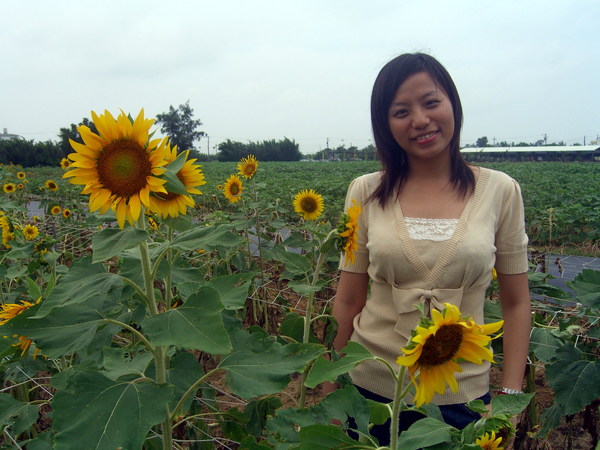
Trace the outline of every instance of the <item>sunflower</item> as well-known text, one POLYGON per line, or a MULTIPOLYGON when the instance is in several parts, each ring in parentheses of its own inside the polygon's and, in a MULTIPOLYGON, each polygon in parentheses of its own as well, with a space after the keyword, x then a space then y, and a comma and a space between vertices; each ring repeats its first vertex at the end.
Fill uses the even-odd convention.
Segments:
POLYGON ((19 171, 21 172, 17 172, 17 178, 20 179, 25 179, 26 177, 26 176, 25 172, 19 171))
POLYGON ((355 256, 354 252, 358 249, 357 241, 358 237, 357 233, 359 229, 358 224, 358 218, 362 210, 361 206, 357 204, 356 200, 352 199, 353 206, 349 207, 346 213, 342 217, 341 223, 339 224, 337 229, 339 238, 337 242, 337 247, 340 252, 344 252, 346 257, 345 265, 355 262, 355 256))
POLYGON ((62 215, 64 218, 68 218, 71 217, 72 214, 70 210, 66 208, 62 211, 62 215))
POLYGON ((23 183, 18 183, 20 184, 17 184, 16 188, 19 189, 23 189, 24 187, 23 183))
MULTIPOLYGON (((0 305, 0 325, 3 325, 13 318, 34 305, 34 303, 21 300, 19 304, 6 304, 0 305)), ((17 343, 13 345, 22 349, 21 357, 28 351, 33 341, 25 336, 20 336, 17 343)), ((36 349, 34 353, 34 358, 38 355, 39 349, 36 349)), ((41 297, 40 297, 36 303, 40 303, 41 297)))
POLYGON ((475 443, 480 446, 484 450, 502 450, 505 448, 499 446, 502 441, 501 437, 496 438, 496 435, 494 431, 491 431, 491 433, 485 433, 484 435, 477 439, 475 443))
POLYGON ((48 190, 53 191, 57 191, 58 189, 58 185, 52 180, 48 180, 45 182, 45 186, 48 190))
POLYGON ((3 189, 5 193, 13 193, 16 189, 16 185, 13 183, 6 183, 8 184, 4 184, 3 189))
POLYGON ((243 187, 241 179, 236 175, 231 175, 226 181, 223 188, 223 192, 226 198, 232 203, 237 203, 241 198, 243 187))
POLYGON ((51 209, 51 214, 53 215, 57 215, 61 213, 61 209, 60 206, 53 206, 51 209))
POLYGON ((488 335, 496 332, 502 327, 503 321, 485 325, 478 325, 472 320, 466 321, 460 318, 460 310, 454 305, 445 302, 443 312, 432 309, 430 318, 424 318, 416 329, 413 336, 406 347, 402 349, 405 355, 398 356, 397 364, 408 367, 411 378, 416 387, 415 402, 418 407, 431 401, 435 392, 443 395, 447 383, 453 392, 458 392, 458 384, 453 373, 463 371, 455 360, 462 359, 469 362, 480 364, 485 360, 493 362, 493 354, 487 347, 491 339, 488 335), (419 383, 417 384, 415 377, 419 370, 419 383))
POLYGON ((31 241, 35 239, 39 234, 39 231, 37 227, 33 225, 28 224, 27 226, 26 224, 22 231, 24 236, 27 241, 31 241))
POLYGON ((164 173, 167 138, 162 139, 149 140, 149 130, 155 120, 144 118, 143 108, 133 123, 123 111, 116 119, 107 111, 99 116, 92 111, 92 118, 99 134, 94 133, 85 124, 77 128, 85 144, 69 140, 75 151, 67 156, 72 162, 63 177, 68 179, 73 184, 84 185, 82 194, 90 194, 89 205, 91 211, 99 210, 103 215, 110 207, 116 214, 119 227, 123 228, 126 219, 132 226, 139 217, 143 207, 150 207, 150 193, 167 193, 163 186, 167 181, 157 177, 164 173))
POLYGON ((293 201, 294 210, 306 220, 315 220, 322 214, 324 207, 324 202, 322 196, 311 189, 301 191, 296 194, 293 201))
POLYGON ((66 158, 62 158, 60 162, 60 166, 62 169, 66 169, 70 166, 71 162, 68 158, 64 157, 66 158))
POLYGON ((223 186, 224 185, 221 184, 217 185, 217 190, 223 190, 223 186))
POLYGON ((237 163, 238 174, 242 175, 244 178, 249 179, 253 178, 258 168, 258 162, 254 155, 249 155, 245 158, 242 158, 238 164, 237 163))
MULTIPOLYGON (((193 207, 195 203, 191 195, 169 192, 163 193, 157 192, 150 196, 150 211, 157 214, 164 219, 170 216, 175 217, 187 214, 187 207, 193 207)), ((203 193, 195 187, 205 184, 204 176, 199 165, 195 164, 196 159, 187 159, 189 156, 189 150, 183 152, 186 160, 182 168, 178 171, 176 175, 183 185, 188 194, 201 194, 203 193)), ((167 144, 166 160, 168 164, 178 158, 177 149, 177 145, 172 148, 167 144)))

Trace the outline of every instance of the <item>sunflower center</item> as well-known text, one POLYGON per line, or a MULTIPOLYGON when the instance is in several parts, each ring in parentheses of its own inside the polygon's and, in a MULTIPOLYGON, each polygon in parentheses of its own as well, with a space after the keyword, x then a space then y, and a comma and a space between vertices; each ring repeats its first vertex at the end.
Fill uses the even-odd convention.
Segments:
POLYGON ((147 151, 140 145, 136 142, 128 139, 122 139, 111 143, 103 149, 97 161, 97 169, 99 178, 105 188, 111 191, 114 195, 122 197, 129 197, 141 191, 147 184, 146 177, 151 175, 152 167, 147 151))
POLYGON ((240 192, 239 185, 236 183, 232 183, 229 188, 231 195, 238 195, 240 192))
POLYGON ((246 164, 245 169, 245 174, 248 175, 252 175, 256 170, 256 168, 254 164, 246 164))
POLYGON ((462 326, 457 324, 451 324, 447 325, 442 325, 435 334, 429 337, 423 346, 422 354, 418 361, 424 365, 433 366, 441 365, 452 359, 459 349, 462 342, 463 334, 462 326))
POLYGON ((308 213, 311 213, 317 210, 317 204, 314 199, 306 197, 308 198, 302 198, 301 204, 302 210, 308 213))

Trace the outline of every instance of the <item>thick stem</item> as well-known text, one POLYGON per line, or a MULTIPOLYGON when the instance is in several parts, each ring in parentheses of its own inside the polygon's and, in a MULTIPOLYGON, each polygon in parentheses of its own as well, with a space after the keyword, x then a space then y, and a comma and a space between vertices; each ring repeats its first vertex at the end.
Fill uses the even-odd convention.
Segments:
MULTIPOLYGON (((173 259, 173 252, 170 244, 167 250, 166 257, 168 265, 168 270, 167 275, 165 281, 165 308, 170 310, 172 299, 172 281, 173 259)), ((174 235, 173 229, 170 225, 168 228, 168 242, 171 243, 174 235)))
MULTIPOLYGON (((154 279, 152 275, 152 267, 148 249, 148 245, 146 241, 142 241, 139 245, 143 273, 148 309, 149 314, 152 316, 159 314, 154 293, 154 279)), ((166 354, 164 346, 157 346, 154 351, 156 372, 156 382, 159 384, 165 384, 167 380, 166 354)), ((169 407, 165 406, 165 419, 162 424, 163 440, 163 450, 172 450, 172 433, 169 407)), ((141 229, 145 229, 145 219, 142 211, 137 225, 141 229)))
POLYGON ((406 394, 407 390, 403 388, 404 380, 406 371, 406 367, 402 365, 400 372, 396 378, 396 384, 395 397, 393 402, 390 432, 390 449, 397 449, 400 419, 400 409, 403 399, 406 394))

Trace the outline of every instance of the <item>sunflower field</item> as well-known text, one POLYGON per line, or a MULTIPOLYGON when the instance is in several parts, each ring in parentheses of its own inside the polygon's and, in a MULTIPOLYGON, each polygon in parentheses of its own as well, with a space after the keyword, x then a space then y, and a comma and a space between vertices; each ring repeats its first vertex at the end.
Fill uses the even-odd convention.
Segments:
MULTIPOLYGON (((250 155, 236 163, 208 163, 201 166, 188 153, 152 136, 153 121, 140 112, 137 116, 92 114, 98 135, 85 126, 78 128, 84 142, 73 142, 73 152, 55 168, 24 169, 11 164, 0 166, 2 246, 0 250, 0 448, 57 449, 237 449, 381 448, 369 432, 370 426, 390 420, 391 449, 497 449, 514 439, 515 448, 581 448, 597 446, 600 397, 600 272, 584 269, 569 285, 569 293, 554 287, 543 271, 529 274, 534 310, 526 393, 494 396, 489 410, 478 400, 469 405, 483 416, 461 431, 442 423, 439 409, 430 402, 436 388, 422 378, 419 357, 425 339, 435 339, 428 327, 461 326, 461 341, 472 346, 456 348, 457 357, 501 361, 501 317, 496 280, 489 286, 485 324, 476 324, 451 305, 425 319, 414 342, 398 352, 398 365, 389 369, 398 391, 391 405, 366 400, 348 381, 347 372, 362 361, 378 359, 358 344, 351 343, 339 354, 331 348, 337 325, 331 314, 341 251, 352 259, 360 205, 342 210, 347 187, 352 178, 379 169, 376 162, 316 162, 266 163, 250 155), (398 411, 415 410, 426 416, 398 436, 398 411), (324 397, 320 384, 337 380, 341 388, 324 397), (404 401, 408 393, 415 396, 415 406, 404 401)), ((493 166, 518 179, 523 189, 530 240, 538 249, 561 248, 597 255, 600 224, 598 165, 594 164, 519 164, 493 166)), ((455 389, 451 375, 443 382, 455 389)))

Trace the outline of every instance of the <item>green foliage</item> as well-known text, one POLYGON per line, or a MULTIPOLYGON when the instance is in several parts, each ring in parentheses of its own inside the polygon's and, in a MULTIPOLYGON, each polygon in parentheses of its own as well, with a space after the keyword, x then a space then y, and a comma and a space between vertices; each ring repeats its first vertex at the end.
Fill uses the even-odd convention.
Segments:
POLYGON ((218 160, 223 162, 230 161, 237 161, 250 155, 254 155, 259 161, 299 161, 302 157, 299 149, 299 145, 293 140, 286 138, 278 141, 274 140, 244 143, 228 140, 220 143, 218 147, 218 160))
POLYGON ((64 155, 58 144, 51 141, 38 142, 23 140, 11 139, 13 140, 0 140, 0 163, 5 164, 11 163, 24 167, 47 166, 57 166, 64 155))
POLYGON ((161 126, 161 132, 170 137, 170 141, 173 146, 177 145, 180 151, 191 150, 195 150, 194 143, 206 134, 202 131, 198 131, 198 128, 202 126, 202 122, 198 119, 193 119, 193 109, 189 106, 189 100, 184 103, 175 108, 170 104, 168 112, 156 115, 156 123, 161 126))

